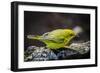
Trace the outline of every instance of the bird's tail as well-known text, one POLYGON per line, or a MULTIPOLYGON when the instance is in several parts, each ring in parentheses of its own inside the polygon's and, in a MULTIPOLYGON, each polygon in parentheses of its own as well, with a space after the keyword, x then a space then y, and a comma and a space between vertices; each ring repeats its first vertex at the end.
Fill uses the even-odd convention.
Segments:
POLYGON ((41 36, 35 35, 27 35, 28 40, 29 39, 33 39, 40 40, 41 38, 41 36))

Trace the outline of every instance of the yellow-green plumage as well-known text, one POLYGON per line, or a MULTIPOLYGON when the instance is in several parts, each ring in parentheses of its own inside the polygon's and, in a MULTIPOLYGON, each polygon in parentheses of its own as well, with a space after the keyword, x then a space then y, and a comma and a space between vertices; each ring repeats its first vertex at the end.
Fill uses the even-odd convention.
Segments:
POLYGON ((39 36, 27 37, 30 39, 35 39, 41 41, 45 43, 47 48, 51 49, 55 49, 62 48, 66 46, 68 46, 68 44, 72 39, 72 38, 76 36, 76 35, 73 30, 69 29, 58 29, 54 30, 50 32, 45 33, 41 36, 39 36))

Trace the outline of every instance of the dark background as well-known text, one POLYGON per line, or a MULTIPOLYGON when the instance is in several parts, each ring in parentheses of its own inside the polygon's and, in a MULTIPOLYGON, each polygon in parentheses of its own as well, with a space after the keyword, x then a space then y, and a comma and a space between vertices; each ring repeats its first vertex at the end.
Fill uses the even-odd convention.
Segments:
POLYGON ((90 15, 88 14, 82 14, 66 13, 58 13, 52 12, 54 13, 48 12, 38 12, 24 11, 24 46, 25 50, 26 50, 28 46, 33 46, 31 45, 36 46, 44 46, 45 44, 39 41, 35 40, 31 40, 27 39, 27 35, 42 35, 43 33, 51 31, 57 29, 65 28, 69 28, 73 29, 75 26, 79 26, 84 29, 82 30, 84 31, 81 35, 80 33, 80 37, 77 39, 74 40, 82 41, 86 41, 90 40, 90 15))

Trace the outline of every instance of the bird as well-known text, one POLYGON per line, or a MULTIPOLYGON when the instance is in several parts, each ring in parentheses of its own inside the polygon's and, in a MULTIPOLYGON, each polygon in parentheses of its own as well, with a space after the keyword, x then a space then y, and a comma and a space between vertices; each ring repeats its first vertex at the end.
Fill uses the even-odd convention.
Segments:
POLYGON ((68 45, 72 39, 76 36, 76 33, 71 29, 57 29, 53 30, 49 32, 47 32, 41 35, 27 35, 27 38, 30 39, 42 41, 44 43, 45 43, 47 48, 57 50, 55 49, 64 48, 68 48, 69 45, 68 45))

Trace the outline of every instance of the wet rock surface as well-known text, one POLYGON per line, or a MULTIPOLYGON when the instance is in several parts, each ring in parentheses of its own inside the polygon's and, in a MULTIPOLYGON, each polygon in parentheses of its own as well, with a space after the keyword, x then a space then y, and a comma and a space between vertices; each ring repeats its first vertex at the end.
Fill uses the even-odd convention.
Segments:
POLYGON ((73 43, 68 47, 70 48, 61 48, 57 50, 51 50, 45 47, 41 47, 31 46, 28 47, 24 54, 24 60, 25 62, 30 61, 42 61, 57 60, 62 60, 75 59, 79 59, 90 58, 90 42, 87 42, 83 43, 73 43))

